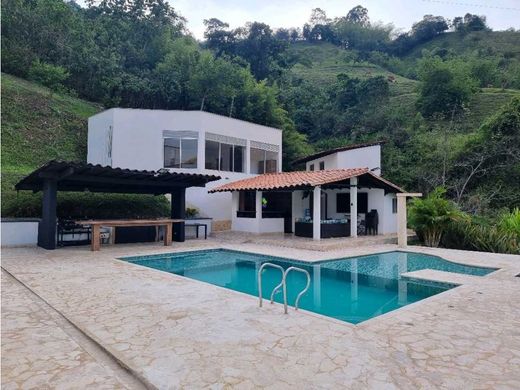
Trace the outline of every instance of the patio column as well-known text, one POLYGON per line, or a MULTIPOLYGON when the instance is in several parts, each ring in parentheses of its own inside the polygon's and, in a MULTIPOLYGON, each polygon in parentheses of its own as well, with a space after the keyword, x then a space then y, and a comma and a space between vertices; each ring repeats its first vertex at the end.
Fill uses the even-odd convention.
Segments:
POLYGON ((262 191, 256 191, 255 207, 256 213, 257 226, 260 227, 260 225, 262 217, 262 191))
MULTIPOLYGON (((171 192, 171 219, 185 219, 185 198, 186 188, 177 189, 171 192)), ((173 223, 173 241, 180 242, 185 242, 185 223, 184 222, 180 223, 173 223)))
POLYGON ((321 186, 315 186, 313 192, 313 240, 321 240, 321 186))
POLYGON ((398 230, 398 247, 403 248, 407 248, 407 210, 406 203, 407 197, 420 197, 423 195, 420 193, 396 193, 397 199, 397 208, 398 230))
POLYGON ((357 219, 358 215, 357 198, 357 192, 358 178, 353 176, 350 180, 350 219, 351 217, 350 226, 350 237, 357 237, 357 219))
POLYGON ((56 249, 56 234, 57 226, 56 212, 57 198, 57 180, 46 179, 43 184, 42 213, 42 218, 38 226, 38 246, 50 250, 56 249))

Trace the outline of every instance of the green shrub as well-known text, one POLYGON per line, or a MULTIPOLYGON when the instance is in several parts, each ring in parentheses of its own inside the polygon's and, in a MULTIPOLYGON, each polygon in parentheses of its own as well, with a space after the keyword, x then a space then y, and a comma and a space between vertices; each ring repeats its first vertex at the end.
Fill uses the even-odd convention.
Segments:
POLYGON ((32 63, 28 73, 28 78, 49 88, 54 91, 60 91, 64 89, 63 81, 67 80, 70 75, 68 71, 63 67, 50 64, 37 60, 32 63))
POLYGON ((519 241, 520 239, 520 208, 515 208, 513 211, 504 213, 501 216, 498 223, 499 228, 504 232, 512 234, 516 236, 519 241))
POLYGON ((409 222, 411 227, 416 231, 419 238, 427 246, 434 247, 438 246, 444 234, 452 221, 459 220, 465 216, 452 201, 445 199, 445 194, 446 190, 442 188, 437 188, 424 199, 417 198, 413 200, 409 209, 409 222))
POLYGON ((187 207, 186 210, 186 217, 189 218, 193 218, 199 215, 199 210, 197 208, 193 207, 187 207))
POLYGON ((497 253, 520 254, 520 236, 517 235, 510 231, 504 230, 501 224, 495 225, 483 222, 473 217, 473 219, 468 219, 452 221, 448 227, 442 241, 442 245, 447 248, 491 252, 497 253))

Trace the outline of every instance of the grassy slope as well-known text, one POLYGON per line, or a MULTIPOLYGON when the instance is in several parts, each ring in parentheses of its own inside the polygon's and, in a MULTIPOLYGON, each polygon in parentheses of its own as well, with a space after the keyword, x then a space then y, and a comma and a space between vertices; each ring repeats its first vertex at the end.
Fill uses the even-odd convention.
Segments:
POLYGON ((421 52, 425 49, 431 50, 435 48, 447 48, 460 55, 469 54, 475 51, 478 51, 486 56, 501 55, 505 54, 510 57, 514 57, 520 61, 520 46, 518 43, 520 40, 520 32, 498 31, 496 32, 472 32, 465 35, 454 32, 446 33, 424 44, 418 46, 404 57, 405 60, 416 59, 421 56, 421 52))
MULTIPOLYGON (((40 203, 41 193, 33 194, 27 191, 14 192, 14 184, 35 168, 52 159, 86 161, 87 149, 87 118, 102 110, 102 106, 63 94, 50 93, 48 89, 36 84, 2 73, 2 168, 2 216, 27 217, 40 216, 40 203)), ((93 218, 151 218, 169 215, 169 205, 165 198, 149 195, 95 194, 87 193, 58 193, 58 216, 72 218, 88 217, 93 218)))
POLYGON ((33 197, 28 193, 21 193, 17 195, 13 187, 18 180, 35 168, 52 159, 59 159, 81 161, 86 161, 87 139, 87 118, 97 112, 101 111, 102 107, 70 96, 55 93, 51 95, 50 90, 33 83, 2 73, 2 135, 1 151, 2 163, 1 169, 2 181, 2 211, 9 209, 12 200, 33 197))
MULTIPOLYGON (((312 64, 310 67, 299 63, 294 66, 292 71, 297 76, 307 80, 321 84, 326 84, 335 82, 337 74, 345 73, 353 77, 364 78, 380 75, 386 76, 393 75, 398 82, 391 84, 391 98, 386 108, 390 110, 399 110, 412 119, 416 114, 415 104, 417 97, 416 89, 418 82, 395 74, 379 66, 368 63, 354 63, 349 60, 347 52, 329 43, 314 43, 300 42, 291 46, 291 50, 299 56, 312 64)), ((461 132, 471 132, 476 130, 485 120, 502 106, 510 101, 513 96, 520 94, 519 90, 504 90, 492 88, 485 88, 473 97, 464 116, 458 118, 455 125, 461 132)), ((431 49, 436 45, 444 45, 459 51, 463 47, 467 50, 474 50, 478 47, 482 48, 492 44, 493 39, 497 39, 496 51, 503 52, 516 50, 520 57, 520 49, 518 44, 514 45, 513 38, 518 37, 518 33, 499 32, 501 33, 472 33, 465 38, 457 34, 446 34, 419 48, 408 56, 410 60, 415 55, 420 55, 421 50, 427 47, 431 49), (464 46, 466 41, 472 41, 473 45, 464 46), (473 34, 479 37, 479 39, 472 38, 473 34)))
POLYGON ((352 61, 349 57, 348 52, 340 48, 329 43, 315 43, 299 42, 290 46, 290 50, 300 58, 302 63, 297 63, 292 70, 295 75, 307 80, 318 83, 332 83, 336 81, 336 76, 341 73, 345 73, 352 77, 360 78, 362 79, 381 75, 386 77, 389 76, 394 76, 397 82, 391 85, 391 91, 393 95, 399 95, 413 92, 417 82, 398 75, 376 65, 365 62, 360 63, 352 61))

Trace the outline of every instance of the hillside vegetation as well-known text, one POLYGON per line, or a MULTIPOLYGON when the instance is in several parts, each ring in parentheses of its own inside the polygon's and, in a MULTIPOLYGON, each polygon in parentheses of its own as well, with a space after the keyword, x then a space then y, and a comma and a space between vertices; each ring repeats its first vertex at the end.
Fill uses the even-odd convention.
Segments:
POLYGON ((520 207, 520 180, 514 180, 520 170, 520 98, 520 31, 495 32, 487 25, 485 16, 468 14, 450 20, 442 16, 427 15, 414 23, 409 31, 395 31, 392 25, 371 22, 367 8, 360 6, 345 11, 344 16, 329 18, 322 9, 313 9, 308 23, 298 27, 274 30, 265 23, 255 22, 236 28, 216 18, 205 20, 205 41, 197 42, 187 31, 185 19, 167 2, 161 0, 139 1, 134 0, 90 2, 84 7, 61 0, 2 0, 2 65, 5 72, 51 88, 28 91, 28 84, 5 76, 7 103, 2 107, 4 122, 3 173, 8 175, 27 171, 41 162, 57 156, 70 159, 80 158, 85 152, 85 128, 80 126, 89 114, 103 107, 202 110, 283 129, 283 169, 300 169, 291 162, 313 151, 372 140, 387 140, 383 150, 383 171, 385 176, 410 191, 428 193, 441 185, 460 208, 473 214, 494 216, 499 209, 520 207), (95 104, 84 103, 66 96, 67 91, 95 104))
MULTIPOLYGON (((87 152, 87 118, 103 109, 101 105, 76 98, 64 93, 57 93, 40 85, 2 73, 2 141, 1 145, 2 167, 2 189, 1 196, 3 217, 15 216, 24 217, 40 216, 41 194, 33 194, 27 191, 16 192, 13 187, 20 179, 49 160, 56 159, 86 162, 87 152)), ((59 209, 60 216, 71 217, 106 217, 136 213, 135 215, 161 215, 168 211, 168 205, 161 199, 152 197, 111 195, 59 193, 59 209)))

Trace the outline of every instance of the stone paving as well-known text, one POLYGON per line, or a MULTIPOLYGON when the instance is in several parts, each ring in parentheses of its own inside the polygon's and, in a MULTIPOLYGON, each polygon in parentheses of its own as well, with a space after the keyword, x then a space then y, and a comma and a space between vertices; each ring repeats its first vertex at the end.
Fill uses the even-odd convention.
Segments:
MULTIPOLYGON (((239 243, 214 240, 191 241, 168 248, 152 245, 118 245, 93 253, 86 248, 71 248, 49 251, 33 248, 3 249, 1 266, 104 348, 148 387, 164 389, 189 388, 303 388, 405 389, 428 388, 470 389, 520 389, 520 278, 513 277, 520 272, 520 256, 513 256, 413 247, 412 251, 433 254, 461 263, 502 268, 484 277, 458 277, 443 272, 418 271, 421 278, 462 283, 459 287, 364 322, 354 325, 303 311, 283 315, 280 305, 267 305, 260 310, 254 297, 185 278, 117 260, 118 256, 180 251, 195 248, 229 247, 234 249, 312 261, 396 250, 395 244, 322 251, 290 248, 251 242, 239 243)), ((29 365, 23 372, 35 375, 54 366, 53 355, 30 346, 35 342, 17 319, 28 314, 3 308, 2 319, 10 323, 8 337, 2 335, 2 385, 10 383, 12 388, 22 388, 23 380, 13 362, 40 361, 39 369, 29 365)), ((54 375, 66 377, 71 365, 78 370, 75 380, 64 380, 64 387, 84 388, 81 381, 117 388, 117 380, 87 359, 75 359, 72 353, 70 362, 56 365, 54 375)), ((18 296, 15 286, 3 280, 2 293, 18 296)), ((47 322, 46 338, 52 346, 53 324, 47 322)))

